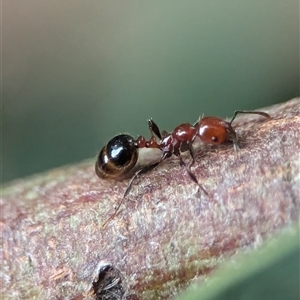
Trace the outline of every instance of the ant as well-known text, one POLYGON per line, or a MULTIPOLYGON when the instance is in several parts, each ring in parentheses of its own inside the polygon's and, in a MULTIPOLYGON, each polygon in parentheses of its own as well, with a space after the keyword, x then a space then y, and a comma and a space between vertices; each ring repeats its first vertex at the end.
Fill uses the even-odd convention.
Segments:
POLYGON ((264 112, 239 110, 234 112, 232 119, 228 122, 220 118, 210 116, 200 118, 193 126, 189 123, 184 123, 178 126, 170 133, 164 131, 160 131, 158 125, 150 118, 148 121, 148 126, 151 133, 151 138, 147 141, 142 135, 135 139, 131 135, 123 134, 118 135, 109 141, 107 145, 103 147, 98 156, 95 165, 95 171, 98 177, 103 178, 109 178, 121 180, 136 166, 138 160, 139 154, 138 150, 145 148, 159 149, 162 153, 160 159, 154 163, 140 167, 134 174, 130 181, 122 199, 116 208, 114 214, 104 223, 103 227, 114 217, 131 189, 134 179, 139 175, 147 172, 153 169, 162 162, 173 155, 178 157, 181 166, 185 167, 189 176, 207 196, 208 193, 205 190, 199 183, 195 175, 191 172, 190 168, 195 162, 195 157, 192 145, 197 137, 200 139, 203 144, 212 145, 220 145, 229 142, 233 144, 234 152, 239 150, 237 135, 232 124, 238 114, 255 114, 270 118, 270 115, 264 112), (192 160, 188 167, 181 157, 181 152, 189 151, 192 160))

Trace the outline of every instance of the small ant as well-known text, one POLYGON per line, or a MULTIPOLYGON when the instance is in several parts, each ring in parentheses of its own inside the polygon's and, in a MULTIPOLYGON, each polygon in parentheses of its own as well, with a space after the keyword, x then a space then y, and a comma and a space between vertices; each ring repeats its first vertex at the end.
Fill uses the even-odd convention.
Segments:
POLYGON ((199 187, 205 194, 208 194, 202 186, 198 182, 197 177, 189 170, 195 161, 194 151, 192 146, 197 136, 203 144, 212 145, 220 145, 228 142, 232 142, 235 152, 239 149, 236 131, 232 128, 232 123, 238 114, 255 114, 270 118, 270 115, 264 112, 256 111, 239 111, 234 112, 232 119, 228 122, 218 117, 202 117, 193 125, 186 123, 179 125, 170 133, 164 131, 160 131, 156 123, 151 119, 148 120, 148 126, 151 133, 151 138, 147 141, 142 135, 135 139, 131 135, 123 134, 118 135, 109 141, 107 145, 103 147, 98 156, 95 165, 95 171, 98 177, 103 178, 109 178, 121 180, 135 167, 139 156, 138 150, 144 148, 159 149, 162 153, 160 159, 154 163, 140 167, 134 174, 130 181, 122 199, 115 210, 114 214, 105 222, 103 226, 109 222, 116 214, 130 190, 133 182, 136 177, 141 174, 150 171, 166 159, 174 155, 178 157, 181 166, 185 167, 189 176, 199 187), (181 157, 181 152, 189 151, 192 160, 188 167, 181 157))

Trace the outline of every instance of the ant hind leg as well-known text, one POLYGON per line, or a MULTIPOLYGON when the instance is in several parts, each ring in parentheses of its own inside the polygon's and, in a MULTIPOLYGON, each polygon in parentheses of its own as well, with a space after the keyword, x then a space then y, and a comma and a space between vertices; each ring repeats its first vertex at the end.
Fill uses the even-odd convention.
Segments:
POLYGON ((147 166, 144 167, 135 172, 135 173, 131 179, 121 200, 115 209, 114 213, 109 217, 107 221, 101 226, 104 227, 117 215, 117 214, 126 197, 129 193, 131 190, 134 180, 141 174, 143 174, 150 171, 156 167, 159 163, 154 163, 154 164, 147 166))
POLYGON ((123 197, 124 198, 128 195, 132 187, 132 185, 134 181, 139 175, 144 174, 154 169, 160 162, 156 162, 156 163, 146 166, 145 166, 137 171, 136 171, 134 175, 131 179, 127 187, 123 197))

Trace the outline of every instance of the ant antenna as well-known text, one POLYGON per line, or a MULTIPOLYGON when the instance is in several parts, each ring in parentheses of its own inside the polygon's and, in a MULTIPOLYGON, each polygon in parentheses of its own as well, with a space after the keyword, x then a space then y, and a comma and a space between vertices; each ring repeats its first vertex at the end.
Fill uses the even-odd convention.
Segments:
POLYGON ((270 115, 264 112, 254 111, 238 110, 236 111, 235 111, 231 120, 230 123, 229 121, 230 126, 235 119, 238 114, 255 114, 263 116, 267 118, 271 118, 270 115))
MULTIPOLYGON (((235 111, 231 120, 229 123, 229 125, 231 125, 233 121, 234 121, 238 114, 254 114, 263 116, 267 118, 271 118, 270 115, 264 112, 256 111, 238 110, 236 111, 235 111)), ((231 128, 228 129, 230 130, 233 143, 234 151, 238 151, 239 149, 238 143, 237 140, 236 131, 231 128)))

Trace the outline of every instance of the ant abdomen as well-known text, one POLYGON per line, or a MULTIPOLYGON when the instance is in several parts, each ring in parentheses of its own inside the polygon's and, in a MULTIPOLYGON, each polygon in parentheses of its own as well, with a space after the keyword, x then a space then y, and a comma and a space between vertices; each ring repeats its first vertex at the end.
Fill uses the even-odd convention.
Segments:
POLYGON ((233 129, 229 123, 217 117, 204 117, 202 118, 201 118, 196 126, 198 130, 198 135, 201 141, 206 144, 217 145, 219 145, 228 141, 233 138, 234 140, 235 136, 235 133, 233 129))
POLYGON ((126 134, 122 134, 116 136, 108 142, 106 146, 103 147, 98 156, 95 165, 95 170, 98 177, 103 178, 120 178, 126 174, 135 166, 138 159, 138 151, 134 143, 134 138, 126 134))

